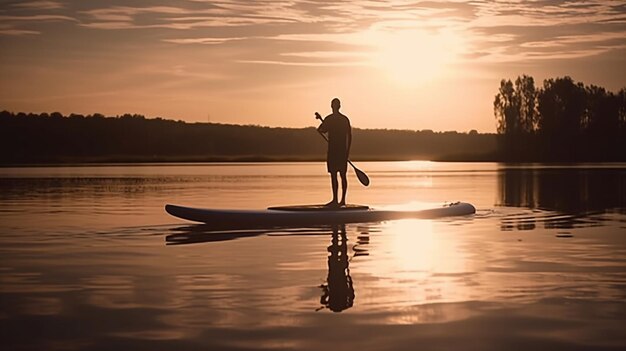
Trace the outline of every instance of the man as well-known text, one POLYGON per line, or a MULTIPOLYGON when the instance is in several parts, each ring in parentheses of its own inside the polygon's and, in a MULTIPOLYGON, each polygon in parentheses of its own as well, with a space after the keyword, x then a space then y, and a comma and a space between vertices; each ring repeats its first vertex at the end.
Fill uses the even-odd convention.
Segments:
POLYGON ((331 201, 325 206, 334 207, 338 207, 345 206, 346 202, 347 182, 346 174, 347 170, 347 163, 352 140, 351 128, 349 118, 339 112, 341 106, 339 98, 334 98, 331 102, 331 107, 333 112, 324 119, 318 129, 319 133, 328 133, 327 169, 330 174, 333 197, 331 201), (342 183, 342 194, 341 201, 338 201, 338 184, 337 173, 339 173, 342 183))

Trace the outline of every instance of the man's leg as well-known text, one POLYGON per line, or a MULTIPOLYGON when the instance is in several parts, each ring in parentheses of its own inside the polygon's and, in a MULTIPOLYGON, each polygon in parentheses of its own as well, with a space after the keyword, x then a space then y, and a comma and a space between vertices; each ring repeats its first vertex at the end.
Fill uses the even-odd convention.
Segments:
POLYGON ((338 184, 337 173, 335 172, 330 172, 331 182, 332 191, 333 195, 332 201, 327 204, 328 205, 336 205, 338 202, 338 184))
POLYGON ((340 204, 341 206, 345 206, 346 204, 346 200, 347 188, 348 186, 346 172, 340 172, 341 179, 342 183, 342 196, 340 204))

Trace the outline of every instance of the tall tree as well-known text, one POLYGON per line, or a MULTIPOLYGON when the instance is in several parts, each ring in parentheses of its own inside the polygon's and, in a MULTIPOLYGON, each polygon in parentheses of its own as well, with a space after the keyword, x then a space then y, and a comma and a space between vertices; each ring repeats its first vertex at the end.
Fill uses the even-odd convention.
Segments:
POLYGON ((543 132, 549 135, 562 135, 570 138, 579 135, 582 129, 582 123, 585 104, 585 91, 583 83, 575 83, 571 77, 567 77, 545 80, 543 88, 538 95, 538 108, 540 115, 538 122, 539 129, 543 132))
POLYGON ((497 123, 497 130, 499 134, 509 135, 518 133, 520 129, 519 120, 519 109, 517 100, 515 96, 515 90, 512 81, 503 79, 500 83, 499 91, 494 100, 494 112, 497 123))
POLYGON ((582 122, 584 131, 584 138, 585 148, 583 152, 586 156, 586 158, 590 158, 594 155, 600 155, 607 158, 614 150, 619 132, 619 109, 617 96, 601 87, 591 85, 585 87, 585 109, 582 122))
POLYGON ((620 136, 624 142, 626 138, 626 88, 622 88, 617 94, 618 104, 618 114, 619 126, 620 136))
POLYGON ((533 133, 537 127, 537 117, 536 102, 537 92, 535 86, 533 77, 525 75, 522 75, 515 80, 515 93, 516 105, 519 110, 518 114, 519 118, 519 127, 522 133, 529 134, 533 133))

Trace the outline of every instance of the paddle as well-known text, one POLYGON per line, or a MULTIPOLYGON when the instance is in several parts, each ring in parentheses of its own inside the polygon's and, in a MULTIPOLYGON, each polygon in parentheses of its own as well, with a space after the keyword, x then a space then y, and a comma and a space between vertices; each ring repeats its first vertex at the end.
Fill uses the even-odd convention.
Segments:
MULTIPOLYGON (((369 186, 370 182, 369 178, 364 172, 359 169, 349 160, 347 162, 352 166, 360 183, 365 186, 369 186)), ((315 113, 316 119, 318 119, 323 122, 323 120, 320 114, 316 112, 315 113)), ((328 142, 328 140, 326 136, 318 130, 319 134, 328 142)))

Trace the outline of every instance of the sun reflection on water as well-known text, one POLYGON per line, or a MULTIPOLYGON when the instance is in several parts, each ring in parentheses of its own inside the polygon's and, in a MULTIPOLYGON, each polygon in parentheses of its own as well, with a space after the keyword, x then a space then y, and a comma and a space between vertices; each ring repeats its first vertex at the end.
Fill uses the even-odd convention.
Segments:
MULTIPOLYGON (((372 240, 371 256, 366 260, 355 262, 356 283, 367 279, 370 291, 356 290, 359 304, 367 305, 368 308, 391 308, 400 313, 401 318, 448 320, 456 318, 457 313, 447 309, 437 316, 430 316, 435 312, 441 310, 434 307, 414 312, 408 311, 419 307, 440 303, 467 302, 480 293, 472 290, 477 288, 470 278, 471 273, 467 271, 471 265, 468 259, 469 253, 465 252, 463 246, 463 238, 452 233, 437 231, 440 223, 430 220, 403 220, 385 223, 385 234, 376 235, 372 240), (363 278, 356 273, 363 273, 367 276, 363 278)), ((407 321, 388 320, 384 323, 406 323, 407 321)))

